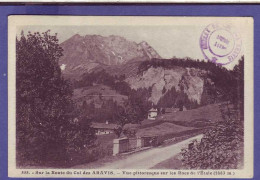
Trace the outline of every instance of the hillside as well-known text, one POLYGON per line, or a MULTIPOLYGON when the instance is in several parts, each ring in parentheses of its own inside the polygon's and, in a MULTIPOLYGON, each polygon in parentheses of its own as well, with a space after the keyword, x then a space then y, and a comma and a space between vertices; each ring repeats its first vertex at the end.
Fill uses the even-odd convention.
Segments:
POLYGON ((133 60, 121 65, 107 66, 109 65, 101 65, 93 69, 93 71, 97 71, 104 70, 109 74, 114 76, 118 76, 123 75, 127 78, 133 78, 137 76, 138 72, 138 68, 142 61, 133 60))
POLYGON ((220 110, 219 105, 222 103, 217 103, 219 104, 214 104, 208 105, 194 109, 186 111, 181 111, 170 113, 163 114, 158 116, 156 120, 160 120, 167 121, 175 123, 183 123, 183 125, 190 126, 194 125, 192 124, 194 123, 198 123, 202 122, 205 126, 205 123, 214 123, 222 119, 221 111, 220 110))
POLYGON ((160 115, 154 121, 148 120, 144 120, 139 128, 137 132, 137 136, 159 136, 174 135, 178 136, 187 135, 201 130, 202 129, 208 128, 213 125, 217 122, 222 120, 222 117, 221 112, 219 106, 221 104, 213 104, 190 110, 186 111, 182 111, 160 115))
MULTIPOLYGON (((137 43, 118 36, 111 36, 105 37, 97 35, 91 35, 81 36, 76 34, 60 45, 64 50, 63 55, 59 63, 61 67, 64 77, 70 79, 75 88, 91 87, 93 83, 101 85, 105 85, 116 91, 115 93, 129 97, 132 89, 137 92, 145 89, 149 94, 149 98, 145 100, 147 104, 153 104, 163 108, 172 107, 179 107, 184 105, 186 108, 191 109, 204 105, 225 101, 229 98, 230 94, 237 94, 234 90, 237 85, 234 77, 235 73, 215 64, 215 63, 196 60, 189 58, 182 59, 178 58, 166 59, 161 59, 157 52, 146 42, 137 43)), ((96 91, 99 92, 101 86, 95 86, 96 91)), ((105 91, 102 95, 106 95, 105 91)), ((90 98, 91 100, 98 98, 90 98)))
POLYGON ((104 85, 96 85, 92 86, 74 89, 73 95, 73 99, 78 105, 82 105, 84 101, 88 104, 92 103, 93 102, 95 106, 95 108, 100 108, 105 101, 112 100, 117 102, 117 103, 122 105, 123 101, 128 98, 127 97, 127 96, 122 95, 113 90, 109 87, 104 85))
POLYGON ((163 135, 175 133, 176 134, 191 130, 195 129, 191 127, 188 127, 182 126, 167 122, 164 122, 164 123, 154 126, 146 128, 140 129, 137 132, 137 137, 148 136, 163 136, 163 135))
POLYGON ((210 82, 210 79, 206 78, 207 74, 206 70, 201 70, 193 68, 185 68, 176 66, 168 69, 161 67, 151 67, 147 70, 140 74, 138 71, 138 68, 142 62, 138 61, 132 61, 123 65, 109 66, 100 66, 97 68, 93 68, 94 72, 90 73, 84 73, 79 81, 77 81, 77 86, 84 86, 94 83, 92 82, 100 83, 104 83, 115 89, 116 89, 116 82, 122 81, 126 82, 126 89, 132 89, 136 90, 141 89, 151 89, 151 94, 148 100, 154 104, 158 104, 159 101, 163 101, 163 97, 168 98, 167 95, 168 92, 174 93, 175 99, 172 99, 172 103, 171 103, 166 106, 171 105, 168 107, 177 106, 178 101, 182 100, 190 109, 189 103, 200 104, 202 97, 205 83, 210 82), (174 88, 175 93, 171 91, 174 88), (110 81, 114 81, 113 82, 109 84, 110 81))

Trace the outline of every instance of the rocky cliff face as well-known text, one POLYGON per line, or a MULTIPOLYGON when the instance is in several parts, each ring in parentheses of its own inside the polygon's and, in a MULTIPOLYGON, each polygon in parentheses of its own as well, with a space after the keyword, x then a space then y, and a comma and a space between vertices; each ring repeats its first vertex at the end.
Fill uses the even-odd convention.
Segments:
POLYGON ((81 36, 77 34, 61 44, 61 46, 64 50, 64 55, 59 62, 64 74, 71 75, 80 75, 93 69, 101 65, 110 66, 121 65, 126 63, 130 61, 141 60, 148 60, 154 58, 160 58, 157 52, 146 42, 142 42, 138 44, 135 42, 129 41, 122 37, 111 35, 113 36, 105 37, 97 35, 91 35, 81 36))
POLYGON ((190 100, 194 100, 200 103, 203 90, 204 82, 204 78, 206 71, 201 70, 192 68, 188 68, 176 67, 172 69, 166 69, 161 67, 155 68, 151 67, 146 71, 143 72, 143 74, 128 78, 126 80, 130 85, 134 89, 143 88, 147 88, 152 87, 152 93, 150 99, 154 104, 157 104, 160 98, 169 90, 173 87, 179 92, 182 88, 188 96, 190 100), (164 89, 167 91, 163 92, 163 90, 164 89))

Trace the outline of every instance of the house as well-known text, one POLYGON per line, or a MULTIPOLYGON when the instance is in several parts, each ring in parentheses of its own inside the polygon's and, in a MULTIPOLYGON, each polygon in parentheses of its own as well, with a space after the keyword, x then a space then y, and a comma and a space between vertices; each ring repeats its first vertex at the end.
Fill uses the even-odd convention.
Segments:
POLYGON ((154 108, 153 108, 149 110, 148 113, 148 119, 151 120, 155 120, 158 114, 158 110, 154 108))
POLYGON ((91 125, 91 127, 95 129, 95 134, 98 135, 102 135, 114 133, 114 129, 116 129, 120 126, 116 124, 109 124, 107 120, 106 123, 99 123, 93 122, 91 125))

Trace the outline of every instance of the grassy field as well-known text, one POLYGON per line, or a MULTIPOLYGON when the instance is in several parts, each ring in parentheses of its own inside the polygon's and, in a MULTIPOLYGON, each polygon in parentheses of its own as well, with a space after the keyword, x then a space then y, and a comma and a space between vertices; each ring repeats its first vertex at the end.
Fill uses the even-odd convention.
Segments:
POLYGON ((198 121, 208 121, 213 123, 218 121, 221 119, 222 119, 221 113, 219 108, 219 104, 214 104, 210 105, 207 105, 199 108, 186 111, 181 111, 173 113, 159 115, 156 120, 171 121, 189 122, 198 121))
POLYGON ((186 111, 182 111, 165 114, 159 115, 156 120, 144 120, 141 125, 137 132, 137 136, 164 136, 170 134, 174 134, 178 135, 182 134, 182 133, 186 135, 195 132, 192 130, 200 129, 204 129, 214 125, 214 123, 222 119, 221 113, 219 108, 219 104, 214 104, 205 106, 199 108, 186 111), (187 132, 187 134, 184 133, 187 132))

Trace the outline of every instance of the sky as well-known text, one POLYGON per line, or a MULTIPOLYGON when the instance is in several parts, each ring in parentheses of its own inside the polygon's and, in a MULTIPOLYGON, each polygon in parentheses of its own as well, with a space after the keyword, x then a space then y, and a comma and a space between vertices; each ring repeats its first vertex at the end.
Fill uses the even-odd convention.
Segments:
MULTIPOLYGON (((72 36, 76 34, 80 34, 81 36, 88 35, 98 35, 105 36, 114 35, 121 36, 131 41, 138 43, 145 41, 157 51, 159 55, 163 58, 169 58, 176 57, 181 58, 188 57, 201 60, 205 59, 200 48, 199 41, 202 32, 205 26, 192 26, 188 25, 178 26, 138 26, 100 26, 94 26, 23 26, 19 27, 17 33, 24 29, 25 35, 28 31, 35 32, 43 32, 49 29, 51 30, 51 33, 58 33, 58 38, 61 43, 68 39, 72 36)), ((232 63, 225 67, 231 69, 237 63, 232 63)))

